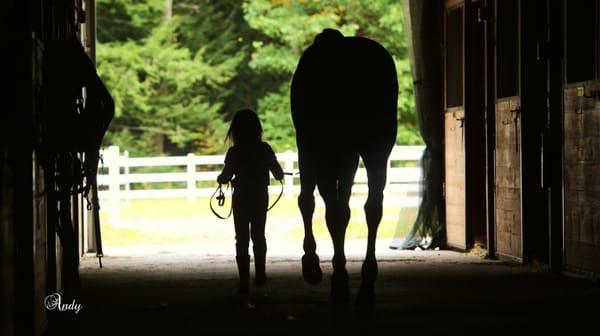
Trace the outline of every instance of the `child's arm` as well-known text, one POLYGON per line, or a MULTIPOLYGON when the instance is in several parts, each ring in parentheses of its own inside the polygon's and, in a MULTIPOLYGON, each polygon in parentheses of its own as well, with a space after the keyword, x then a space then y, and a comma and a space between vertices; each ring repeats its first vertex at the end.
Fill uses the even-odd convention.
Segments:
POLYGON ((272 149, 268 144, 267 146, 269 153, 269 168, 276 180, 282 180, 284 176, 284 173, 282 168, 277 160, 276 156, 272 149))
POLYGON ((217 178, 217 182, 220 184, 225 184, 229 182, 232 179, 233 175, 233 169, 231 163, 231 149, 228 151, 226 155, 223 169, 221 173, 217 178))

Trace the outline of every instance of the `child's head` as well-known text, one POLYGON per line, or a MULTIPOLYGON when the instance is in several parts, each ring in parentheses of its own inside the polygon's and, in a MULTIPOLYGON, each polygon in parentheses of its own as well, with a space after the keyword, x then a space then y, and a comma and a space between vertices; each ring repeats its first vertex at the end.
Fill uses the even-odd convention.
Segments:
POLYGON ((243 109, 238 111, 237 111, 232 120, 226 138, 235 145, 254 143, 258 143, 262 141, 262 132, 263 132, 260 121, 256 113, 249 109, 243 109))

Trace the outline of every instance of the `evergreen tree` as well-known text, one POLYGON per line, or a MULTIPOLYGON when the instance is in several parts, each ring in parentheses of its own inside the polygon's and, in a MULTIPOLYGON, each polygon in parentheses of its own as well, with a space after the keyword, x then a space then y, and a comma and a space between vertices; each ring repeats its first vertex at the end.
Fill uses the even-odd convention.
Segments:
POLYGON ((421 143, 415 120, 412 81, 403 30, 401 6, 397 0, 151 0, 97 0, 98 39, 97 48, 98 71, 115 99, 116 115, 107 133, 105 145, 118 144, 133 155, 180 154, 190 151, 200 153, 218 153, 224 150, 224 136, 233 113, 242 108, 254 108, 262 119, 265 140, 271 142, 276 152, 295 148, 295 131, 291 120, 289 101, 290 80, 302 52, 325 27, 340 29, 344 34, 370 37, 382 43, 392 54, 396 62, 400 89, 398 102, 399 120, 398 144, 421 143))
POLYGON ((250 65, 259 74, 269 73, 274 78, 280 77, 280 87, 266 94, 259 102, 259 114, 265 123, 277 124, 277 127, 267 126, 265 132, 266 138, 283 144, 283 147, 294 147, 293 132, 282 132, 281 128, 293 128, 290 118, 282 117, 289 114, 289 90, 291 78, 301 54, 312 42, 315 36, 325 28, 336 28, 347 36, 357 35, 371 38, 379 42, 390 51, 396 63, 399 85, 398 111, 399 117, 398 144, 416 144, 422 142, 418 130, 415 117, 412 78, 403 29, 403 18, 400 2, 390 0, 333 0, 329 1, 257 0, 247 0, 244 4, 245 17, 250 26, 262 32, 266 36, 253 42, 254 51, 250 65), (273 121, 278 114, 283 120, 273 121))
POLYGON ((238 60, 234 77, 229 81, 227 86, 215 87, 211 93, 211 99, 223 102, 220 112, 225 120, 229 120, 237 110, 244 108, 256 109, 258 99, 264 95, 270 88, 268 74, 256 74, 249 66, 251 56, 253 40, 263 38, 261 33, 251 28, 245 20, 242 6, 243 0, 196 0, 194 1, 178 1, 175 5, 175 11, 182 19, 182 23, 178 32, 182 43, 193 51, 202 50, 207 61, 211 64, 219 64, 233 58, 238 60))
MULTIPOLYGON (((236 74, 236 70, 243 58, 241 53, 209 61, 206 48, 191 44, 191 48, 184 44, 184 30, 186 18, 176 14, 172 16, 158 15, 153 6, 145 6, 146 11, 140 10, 139 6, 119 4, 118 8, 126 10, 118 17, 129 17, 132 22, 143 22, 154 25, 138 27, 132 23, 132 35, 128 37, 120 30, 107 27, 107 31, 98 34, 107 37, 115 36, 116 40, 98 41, 98 70, 114 97, 116 108, 116 116, 107 135, 108 143, 117 143, 128 149, 135 155, 166 152, 165 144, 171 144, 183 151, 193 150, 202 153, 211 153, 221 150, 222 144, 217 139, 223 137, 226 128, 221 114, 223 89, 236 74), (141 32, 148 34, 139 39, 141 32)), ((170 0, 163 1, 164 6, 170 6, 170 0)))

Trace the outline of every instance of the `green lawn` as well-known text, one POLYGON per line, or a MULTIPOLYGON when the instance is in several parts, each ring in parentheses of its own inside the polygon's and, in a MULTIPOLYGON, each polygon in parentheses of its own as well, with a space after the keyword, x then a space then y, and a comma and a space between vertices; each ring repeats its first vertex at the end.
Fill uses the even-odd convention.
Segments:
MULTIPOLYGON (((120 210, 121 226, 114 226, 107 211, 108 205, 102 208, 101 216, 103 241, 110 246, 119 246, 193 243, 206 239, 233 238, 231 233, 233 224, 231 219, 226 221, 218 220, 211 212, 208 205, 208 198, 200 198, 193 202, 182 199, 133 200, 126 206, 124 201, 120 210), (145 222, 152 222, 154 226, 164 222, 166 227, 161 228, 160 232, 150 225, 144 226, 145 222)), ((268 224, 267 233, 269 239, 301 240, 303 236, 302 220, 295 199, 282 198, 280 202, 268 214, 268 224)), ((417 209, 413 208, 389 208, 384 208, 384 215, 378 231, 378 237, 405 237, 412 225, 417 209)), ((346 236, 348 238, 367 238, 367 229, 362 206, 351 209, 352 213, 346 236)), ((317 239, 330 239, 324 220, 324 208, 317 206, 314 216, 313 228, 317 239)), ((219 213, 226 214, 230 206, 227 202, 224 208, 215 207, 219 213)))

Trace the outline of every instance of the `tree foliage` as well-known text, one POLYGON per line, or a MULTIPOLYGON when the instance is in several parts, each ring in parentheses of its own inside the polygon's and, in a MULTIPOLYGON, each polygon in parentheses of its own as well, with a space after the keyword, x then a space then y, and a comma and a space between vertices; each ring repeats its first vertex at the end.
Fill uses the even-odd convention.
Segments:
MULTIPOLYGON (((289 114, 289 103, 283 103, 283 99, 275 97, 282 95, 289 95, 289 82, 302 53, 312 42, 315 36, 326 28, 336 28, 347 36, 358 35, 373 39, 381 43, 392 55, 396 63, 399 85, 398 113, 399 119, 398 144, 415 144, 422 143, 416 124, 413 86, 404 31, 403 18, 400 2, 391 0, 333 0, 327 1, 251 0, 244 3, 245 18, 252 27, 264 33, 264 38, 253 41, 254 50, 250 66, 259 73, 274 73, 284 75, 279 88, 269 93, 259 101, 259 106, 264 107, 258 111, 266 122, 274 115, 289 114), (282 104, 273 104, 278 100, 282 104)), ((292 127, 290 118, 280 121, 289 124, 277 126, 292 127)), ((288 144, 294 143, 287 140, 276 138, 288 144)))
POLYGON ((97 60, 99 73, 115 98, 116 116, 107 135, 106 144, 116 144, 136 155, 185 152, 212 153, 224 151, 223 138, 234 111, 247 107, 257 110, 263 124, 265 138, 278 151, 295 148, 294 131, 290 115, 289 98, 290 80, 301 53, 325 27, 339 28, 345 35, 362 35, 379 41, 391 52, 396 62, 400 87, 398 107, 399 115, 399 143, 412 144, 421 142, 416 126, 411 78, 403 29, 401 7, 397 0, 333 0, 329 1, 307 0, 149 0, 145 1, 119 0, 97 0, 98 28, 97 60))

